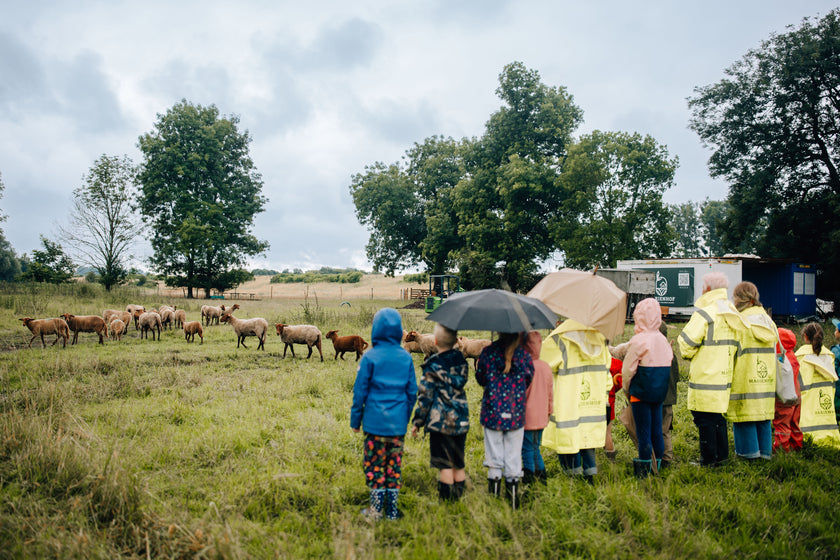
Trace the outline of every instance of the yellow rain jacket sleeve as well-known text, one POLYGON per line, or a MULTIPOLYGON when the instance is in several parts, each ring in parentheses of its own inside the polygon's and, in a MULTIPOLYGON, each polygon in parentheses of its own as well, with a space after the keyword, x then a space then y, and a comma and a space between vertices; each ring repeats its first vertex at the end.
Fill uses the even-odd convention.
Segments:
POLYGON ((560 454, 573 454, 583 449, 603 447, 606 434, 606 408, 612 381, 609 371, 611 357, 604 337, 598 331, 572 320, 566 320, 545 339, 540 357, 550 365, 554 374, 553 401, 553 412, 543 434, 542 445, 560 454))
POLYGON ((729 397, 735 358, 738 348, 737 331, 746 329, 746 325, 735 307, 728 301, 726 289, 717 289, 705 293, 694 303, 698 310, 694 312, 678 339, 679 350, 683 358, 691 360, 689 371, 689 385, 687 402, 688 410, 717 413, 725 413, 729 405, 729 397))
POLYGON ((727 414, 727 418, 734 422, 739 422, 773 420, 775 413, 776 352, 777 332, 776 326, 762 306, 755 306, 743 310, 741 314, 748 328, 736 332, 739 345, 735 360, 727 414))
POLYGON ((823 348, 819 356, 814 353, 811 345, 807 344, 801 347, 795 352, 800 364, 800 375, 803 385, 801 401, 800 429, 805 434, 810 434, 813 438, 814 442, 819 444, 840 447, 840 435, 835 415, 834 403, 835 383, 838 379, 834 369, 834 355, 830 350, 823 348))

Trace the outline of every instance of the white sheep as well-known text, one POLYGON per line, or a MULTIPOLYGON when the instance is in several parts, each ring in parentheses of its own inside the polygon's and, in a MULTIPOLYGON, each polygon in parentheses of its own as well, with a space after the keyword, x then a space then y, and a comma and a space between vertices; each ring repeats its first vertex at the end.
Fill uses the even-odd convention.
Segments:
POLYGON ((243 348, 248 348, 245 344, 245 338, 248 336, 256 336, 259 341, 258 349, 264 350, 264 345, 268 328, 268 323, 264 318, 238 319, 228 312, 221 316, 220 321, 228 323, 232 325, 237 336, 237 348, 242 344, 243 348))
POLYGON ((285 344, 283 357, 285 358, 287 349, 291 349, 292 356, 295 357, 293 344, 307 344, 309 351, 307 359, 311 357, 313 346, 317 347, 323 363, 322 342, 322 333, 315 325, 288 325, 276 322, 275 326, 277 334, 285 344))
POLYGON ((176 309, 174 313, 174 321, 176 327, 183 327, 186 320, 186 314, 185 310, 181 309, 176 309))
POLYGON ((158 311, 158 312, 161 317, 162 329, 171 328, 174 320, 174 315, 175 311, 170 307, 166 306, 162 306, 158 311))
POLYGON ((202 317, 206 320, 205 324, 209 326, 214 320, 215 324, 219 324, 220 318, 226 309, 224 305, 218 307, 212 306, 206 305, 208 306, 202 306, 202 317))
POLYGON ((473 358, 474 362, 473 366, 475 367, 477 360, 483 349, 491 344, 491 341, 486 339, 474 339, 458 336, 458 346, 465 359, 473 358))
POLYGON ((435 338, 433 334, 421 334, 414 331, 409 331, 406 335, 404 340, 405 344, 416 342, 419 352, 423 354, 425 359, 428 359, 431 355, 439 352, 439 350, 435 343, 435 338))
POLYGON ((148 331, 151 331, 152 339, 155 340, 155 329, 157 329, 157 339, 159 342, 160 338, 161 328, 162 324, 160 315, 157 312, 152 311, 143 313, 139 317, 139 324, 141 331, 141 338, 147 338, 148 334, 148 331))
POLYGON ((121 341, 121 337, 126 329, 126 324, 121 320, 115 317, 109 324, 109 329, 111 334, 111 338, 118 341, 121 341))
POLYGON ((31 349, 31 342, 39 335, 42 341, 42 345, 45 349, 44 335, 55 334, 56 338, 52 345, 54 345, 61 337, 63 340, 63 347, 66 348, 66 344, 69 337, 69 328, 65 320, 60 318, 40 319, 33 319, 29 317, 25 317, 20 319, 25 327, 31 331, 33 335, 28 345, 31 349))

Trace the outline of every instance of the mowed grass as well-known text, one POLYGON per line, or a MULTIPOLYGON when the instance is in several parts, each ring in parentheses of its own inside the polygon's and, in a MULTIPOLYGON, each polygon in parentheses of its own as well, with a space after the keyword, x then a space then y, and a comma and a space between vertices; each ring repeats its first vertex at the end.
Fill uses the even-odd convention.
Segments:
MULTIPOLYGON (((468 494, 460 504, 438 503, 435 472, 428 467, 428 439, 408 440, 404 459, 403 520, 370 525, 358 514, 369 498, 361 470, 361 436, 348 428, 355 368, 353 359, 334 361, 331 343, 325 340, 323 364, 316 351, 307 361, 305 345, 283 358, 283 345, 272 330, 263 353, 252 337, 238 350, 231 326, 207 326, 204 345, 186 343, 180 330, 165 331, 161 341, 141 340, 133 327, 123 341, 97 345, 95 335, 82 333, 77 346, 26 349, 29 334, 17 320, 34 304, 40 318, 64 313, 91 314, 129 303, 123 295, 57 295, 35 303, 25 295, 0 296, 0 367, 0 558, 206 557, 211 558, 718 558, 837 558, 840 554, 836 500, 840 486, 840 452, 809 445, 802 453, 755 464, 736 461, 711 471, 689 464, 698 454, 696 430, 685 407, 685 383, 681 383, 675 430, 677 464, 660 478, 640 481, 631 476, 632 445, 619 423, 614 429, 619 458, 612 464, 599 452, 599 473, 594 486, 562 476, 555 458, 545 451, 550 479, 546 487, 533 488, 519 512, 487 495, 479 411, 481 391, 473 378, 468 385, 472 425, 467 441, 468 494)), ((241 303, 238 317, 264 316, 269 322, 314 323, 322 330, 361 335, 369 341, 372 316, 381 306, 403 307, 402 301, 360 300, 346 303, 308 299, 241 303)), ((428 332, 432 329, 422 310, 402 310, 405 328, 428 332)), ((202 300, 165 302, 150 297, 144 304, 175 303, 186 307, 189 320, 196 320, 202 300)))

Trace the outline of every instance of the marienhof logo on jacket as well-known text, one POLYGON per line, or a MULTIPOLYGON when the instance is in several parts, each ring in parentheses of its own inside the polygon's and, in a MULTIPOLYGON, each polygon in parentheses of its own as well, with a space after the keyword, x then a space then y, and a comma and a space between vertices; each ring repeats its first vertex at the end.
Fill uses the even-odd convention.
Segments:
POLYGON ((759 378, 763 380, 767 378, 768 374, 768 369, 766 363, 765 363, 759 359, 756 360, 757 366, 757 374, 759 378))
POLYGON ((832 400, 830 395, 825 393, 821 388, 819 394, 819 403, 821 408, 826 411, 830 410, 832 406, 832 400))
POLYGON ((587 401, 591 394, 591 390, 590 383, 584 378, 581 385, 581 392, 580 396, 582 401, 587 401))

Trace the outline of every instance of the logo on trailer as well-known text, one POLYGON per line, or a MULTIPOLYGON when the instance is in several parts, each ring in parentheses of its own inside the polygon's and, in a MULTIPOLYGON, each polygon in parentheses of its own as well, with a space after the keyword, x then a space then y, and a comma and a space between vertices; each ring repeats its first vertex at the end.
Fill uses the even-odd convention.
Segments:
POLYGON ((668 291, 668 282, 666 277, 660 275, 659 271, 656 272, 655 291, 656 295, 660 297, 664 297, 668 291))

